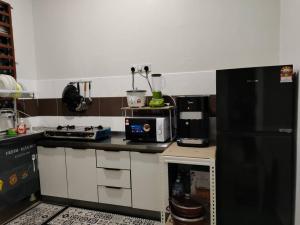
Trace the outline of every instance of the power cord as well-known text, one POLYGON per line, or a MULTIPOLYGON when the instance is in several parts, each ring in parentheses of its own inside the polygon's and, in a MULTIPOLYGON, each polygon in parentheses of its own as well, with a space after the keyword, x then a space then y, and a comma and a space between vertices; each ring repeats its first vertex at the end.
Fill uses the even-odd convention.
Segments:
POLYGON ((134 84, 135 86, 134 80, 135 68, 133 67, 131 67, 132 79, 132 89, 133 91, 135 89, 134 84))

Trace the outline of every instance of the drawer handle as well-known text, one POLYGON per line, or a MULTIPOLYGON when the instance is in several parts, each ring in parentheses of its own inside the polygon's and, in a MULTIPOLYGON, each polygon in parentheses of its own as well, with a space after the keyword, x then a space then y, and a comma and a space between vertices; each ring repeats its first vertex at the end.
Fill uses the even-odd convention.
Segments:
POLYGON ((113 168, 102 168, 105 170, 110 170, 117 171, 121 171, 121 169, 113 168))
POLYGON ((54 149, 60 148, 56 146, 50 147, 52 146, 47 146, 39 145, 39 147, 43 147, 45 149, 53 149, 56 148, 54 149))
POLYGON ((149 154, 154 155, 152 154, 157 154, 157 152, 139 152, 137 153, 144 154, 149 154))
POLYGON ((122 152, 119 150, 104 150, 102 151, 109 152, 122 152))
POLYGON ((123 189, 121 187, 117 187, 109 186, 104 186, 105 188, 114 189, 123 189))
POLYGON ((84 148, 80 148, 76 147, 78 148, 72 148, 70 149, 77 150, 87 150, 87 148, 82 147, 84 148))

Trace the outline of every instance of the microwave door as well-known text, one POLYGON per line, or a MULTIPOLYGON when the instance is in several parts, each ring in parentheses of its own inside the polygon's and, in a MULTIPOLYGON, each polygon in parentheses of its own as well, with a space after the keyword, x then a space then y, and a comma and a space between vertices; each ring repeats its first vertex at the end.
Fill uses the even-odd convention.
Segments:
POLYGON ((126 118, 125 121, 125 126, 126 138, 127 140, 136 141, 151 142, 155 142, 156 140, 156 119, 154 118, 142 118, 144 119, 136 118, 126 118))

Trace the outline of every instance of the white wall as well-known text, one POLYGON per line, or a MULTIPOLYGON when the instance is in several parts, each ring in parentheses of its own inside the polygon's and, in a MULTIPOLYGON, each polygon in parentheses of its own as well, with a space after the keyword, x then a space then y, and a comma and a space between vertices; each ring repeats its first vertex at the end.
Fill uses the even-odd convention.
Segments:
POLYGON ((128 74, 130 64, 148 62, 153 64, 154 72, 187 72, 232 67, 253 66, 277 64, 279 60, 279 0, 229 0, 225 1, 219 0, 91 0, 33 0, 33 9, 36 39, 38 74, 38 79, 45 79, 79 77, 93 77, 128 74))
MULTIPOLYGON (((176 73, 167 73, 163 74, 164 84, 163 89, 163 93, 167 95, 208 95, 216 93, 216 71, 194 71, 196 72, 176 73)), ((83 80, 92 80, 92 97, 117 97, 126 96, 126 91, 131 89, 131 75, 125 75, 123 76, 114 76, 92 77, 88 77, 83 80)), ((37 87, 36 98, 61 98, 64 87, 71 81, 77 80, 74 77, 74 78, 37 80, 37 87)), ((147 95, 152 95, 145 79, 138 75, 136 75, 135 82, 135 88, 147 90, 147 95)))
MULTIPOLYGON (((280 61, 282 64, 293 63, 295 67, 299 72, 300 68, 300 18, 299 20, 300 0, 281 0, 281 8, 280 31, 280 61)), ((300 225, 300 149, 299 145, 300 141, 300 133, 298 130, 297 144, 297 148, 298 152, 297 157, 297 178, 296 201, 296 218, 295 225, 300 225)), ((300 126, 300 115, 298 110, 298 129, 300 126)), ((298 109, 300 108, 300 96, 298 96, 298 109)))
POLYGON ((299 19, 300 1, 298 0, 281 0, 281 9, 280 32, 280 59, 281 63, 293 63, 296 67, 296 69, 300 70, 300 17, 299 19))

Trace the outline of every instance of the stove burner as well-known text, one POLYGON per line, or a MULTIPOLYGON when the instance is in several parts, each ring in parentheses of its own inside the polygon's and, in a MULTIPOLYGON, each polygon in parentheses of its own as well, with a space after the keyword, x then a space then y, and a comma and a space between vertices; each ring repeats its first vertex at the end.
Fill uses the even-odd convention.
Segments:
POLYGON ((84 130, 87 131, 93 130, 95 128, 92 126, 88 127, 85 127, 84 130))
POLYGON ((95 129, 102 130, 103 128, 103 126, 99 125, 98 127, 88 126, 90 127, 85 127, 84 130, 87 131, 94 130, 95 129))
POLYGON ((65 128, 67 130, 74 130, 75 129, 75 125, 59 126, 61 125, 57 126, 57 130, 63 130, 65 128))
POLYGON ((85 127, 81 126, 73 126, 75 125, 69 126, 71 125, 63 126, 60 125, 55 128, 50 129, 45 131, 44 134, 46 137, 57 138, 76 139, 95 140, 99 140, 104 139, 110 137, 111 133, 111 128, 109 127, 104 127, 100 126, 100 125, 96 127, 90 126, 85 127))

